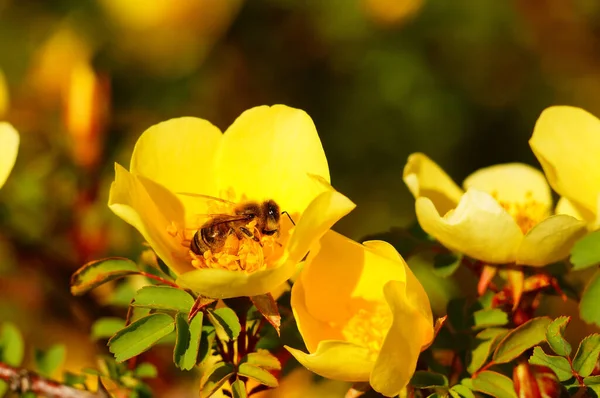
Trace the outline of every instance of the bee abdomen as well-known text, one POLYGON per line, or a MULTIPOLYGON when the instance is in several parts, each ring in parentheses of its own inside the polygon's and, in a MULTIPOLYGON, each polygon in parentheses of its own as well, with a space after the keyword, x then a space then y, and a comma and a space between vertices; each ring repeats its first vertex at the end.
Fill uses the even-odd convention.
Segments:
POLYGON ((201 230, 199 230, 194 234, 193 238, 190 243, 190 250, 194 253, 198 255, 202 255, 205 251, 201 249, 203 245, 202 246, 201 237, 201 230))

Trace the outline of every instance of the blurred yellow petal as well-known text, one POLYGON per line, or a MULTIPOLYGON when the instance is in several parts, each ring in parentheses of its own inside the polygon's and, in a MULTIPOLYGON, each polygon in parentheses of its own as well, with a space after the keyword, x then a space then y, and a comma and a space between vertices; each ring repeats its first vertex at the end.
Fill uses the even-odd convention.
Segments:
POLYGON ((307 354, 299 350, 286 346, 285 347, 303 366, 315 373, 324 377, 337 380, 356 382, 369 380, 369 375, 374 364, 369 350, 351 343, 340 341, 323 341, 319 343, 316 351, 312 354, 307 354))
POLYGON ((441 217, 430 199, 422 197, 418 198, 415 205, 418 220, 423 230, 434 237, 449 249, 458 251, 480 260, 495 264, 515 262, 516 250, 524 236, 514 220, 498 202, 488 194, 471 188, 464 194, 455 210, 441 217))
POLYGON ((542 266, 559 261, 567 257, 574 243, 586 233, 586 223, 568 215, 553 215, 532 228, 525 236, 521 245, 518 250, 516 260, 517 264, 536 266, 542 266))
POLYGON ((0 188, 4 185, 16 161, 20 140, 19 134, 13 126, 7 122, 0 122, 0 188))
POLYGON ((534 153, 541 164, 552 188, 561 195, 585 207, 589 212, 597 213, 597 198, 600 191, 600 130, 600 120, 593 115, 583 109, 567 106, 553 106, 543 111, 536 123, 533 134, 529 142, 534 153))
POLYGON ((220 130, 206 120, 190 117, 183 117, 166 121, 155 125, 146 130, 137 141, 132 156, 130 169, 133 174, 140 174, 162 185, 174 193, 182 192, 195 193, 201 193, 205 195, 219 196, 216 188, 214 160, 223 135, 220 130))
POLYGON ((408 188, 415 198, 424 197, 429 198, 435 206, 440 214, 444 215, 458 204, 463 192, 445 172, 434 162, 428 157, 421 153, 415 153, 410 155, 404 168, 403 175, 403 179, 408 188))
POLYGON ((501 203, 516 203, 526 205, 533 203, 542 208, 538 211, 544 216, 548 215, 552 206, 552 198, 550 188, 543 173, 540 171, 528 165, 519 163, 511 163, 492 166, 480 169, 469 176, 465 179, 463 185, 465 190, 473 188, 490 194, 501 203))
POLYGON ((406 387, 416 368, 416 363, 422 347, 430 342, 433 337, 433 325, 431 319, 425 319, 419 311, 411 304, 411 300, 406 293, 407 283, 392 280, 385 285, 383 290, 387 301, 393 314, 393 323, 386 337, 370 377, 370 383, 374 390, 386 396, 396 396, 406 387))
POLYGON ((595 215, 584 207, 575 203, 564 197, 561 197, 556 205, 555 214, 562 214, 569 215, 577 219, 586 221, 586 222, 590 223, 594 221, 595 215))
MULTIPOLYGON (((433 322, 433 316, 429 299, 427 293, 406 262, 392 245, 384 241, 367 241, 362 243, 367 247, 374 250, 381 255, 403 264, 405 272, 406 288, 406 294, 409 304, 414 306, 421 313, 425 319, 428 319, 431 325, 433 322)), ((389 278, 395 280, 402 281, 402 279, 394 278, 389 278)), ((427 339, 426 335, 424 338, 427 339)))
POLYGON ((166 232, 170 226, 172 221, 182 223, 184 211, 182 205, 173 194, 160 185, 148 180, 142 180, 138 177, 130 173, 120 165, 115 164, 115 179, 111 186, 108 205, 113 212, 125 221, 137 229, 165 263, 178 274, 192 269, 191 263, 183 257, 186 250, 178 245, 166 232))
POLYGON ((0 118, 2 118, 6 113, 8 109, 9 105, 9 95, 8 86, 7 86, 5 77, 1 69, 0 70, 0 118))
POLYGON ((312 120, 304 111, 281 105, 255 107, 242 113, 224 134, 222 145, 216 159, 218 184, 221 191, 235 190, 236 195, 245 195, 247 199, 256 200, 274 199, 282 209, 293 215, 301 214, 315 197, 323 191, 323 187, 311 178, 310 174, 319 175, 329 183, 329 172, 326 158, 318 135, 312 120))

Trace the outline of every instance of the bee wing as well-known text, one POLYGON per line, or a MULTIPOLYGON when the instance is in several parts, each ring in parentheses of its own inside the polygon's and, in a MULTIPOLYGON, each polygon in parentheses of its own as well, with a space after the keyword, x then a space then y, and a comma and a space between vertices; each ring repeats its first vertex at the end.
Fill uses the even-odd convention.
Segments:
POLYGON ((236 205, 235 203, 219 198, 207 195, 188 193, 175 193, 184 206, 186 215, 186 225, 189 224, 199 225, 215 215, 222 214, 233 214, 233 210, 236 205))
POLYGON ((195 198, 198 200, 213 202, 219 202, 224 204, 226 205, 233 206, 237 205, 235 203, 221 198, 215 197, 208 195, 193 193, 181 192, 177 192, 176 195, 188 198, 195 198))

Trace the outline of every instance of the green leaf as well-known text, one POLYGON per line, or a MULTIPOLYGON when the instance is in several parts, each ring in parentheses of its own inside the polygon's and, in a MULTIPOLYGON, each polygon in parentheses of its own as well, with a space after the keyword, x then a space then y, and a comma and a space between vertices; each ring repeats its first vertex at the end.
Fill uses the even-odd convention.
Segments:
POLYGON ((226 381, 229 378, 234 374, 235 369, 230 363, 219 362, 213 366, 208 377, 206 381, 201 388, 200 397, 204 397, 208 398, 218 390, 226 381))
POLYGON ((200 343, 202 330, 203 313, 199 311, 188 325, 187 315, 179 312, 176 316, 176 322, 177 338, 174 350, 174 362, 177 367, 183 370, 190 370, 196 365, 200 343))
POLYGON ((110 352, 114 354, 117 362, 122 362, 136 356, 152 347, 157 341, 174 331, 174 321, 172 317, 166 314, 159 313, 155 313, 142 318, 136 321, 118 332, 108 342, 110 352))
POLYGON ((600 376, 588 376, 583 379, 584 384, 587 386, 591 386, 598 385, 600 386, 600 376))
POLYGON ((215 328, 217 335, 220 339, 225 341, 230 340, 236 340, 241 330, 239 319, 233 310, 227 307, 207 311, 208 318, 215 328))
POLYGON ((495 363, 506 363, 516 358, 526 350, 545 341, 545 333, 548 326, 551 322, 551 319, 547 317, 534 318, 508 333, 508 334, 499 344, 494 353, 492 358, 495 363))
POLYGON ((452 387, 449 391, 450 395, 454 398, 475 398, 475 396, 471 389, 463 385, 457 384, 452 387))
POLYGON ((274 388, 278 386, 278 382, 276 378, 268 371, 253 365, 247 363, 239 364, 238 371, 239 375, 254 379, 256 381, 269 387, 274 388))
POLYGON ((245 383, 241 380, 238 379, 231 385, 233 398, 246 398, 247 396, 246 388, 245 383))
POLYGON ((86 376, 82 374, 76 374, 71 372, 65 371, 63 374, 64 384, 69 385, 67 386, 85 385, 86 380, 86 376))
POLYGON ((198 363, 204 362, 210 355, 212 351, 213 343, 216 336, 215 330, 213 326, 207 325, 203 325, 202 329, 199 352, 198 355, 198 363))
POLYGON ((148 362, 145 362, 140 364, 134 369, 133 375, 137 378, 153 378, 157 377, 158 373, 156 367, 152 364, 148 362))
POLYGON ((437 387, 448 387, 448 379, 442 374, 432 372, 424 371, 416 371, 412 377, 410 383, 413 387, 421 389, 437 387))
POLYGON ((486 362, 492 352, 500 341, 505 337, 508 332, 508 329, 502 328, 490 328, 482 331, 476 335, 475 344, 477 344, 475 348, 471 351, 467 361, 467 371, 472 374, 481 368, 486 362))
POLYGON ((478 373, 476 377, 472 379, 473 389, 479 391, 497 398, 518 398, 511 379, 499 373, 487 370, 478 373))
POLYGON ((592 334, 592 335, 585 337, 581 342, 573 361, 573 367, 575 371, 577 371, 580 376, 585 377, 589 376, 593 370, 598 360, 598 357, 600 353, 600 334, 592 334))
POLYGON ((570 355, 572 348, 570 344, 564 339, 563 335, 566 327, 570 320, 570 317, 566 316, 562 316, 555 319, 548 327, 546 333, 546 339, 549 345, 555 353, 561 356, 565 357, 570 355))
POLYGON ((11 366, 17 367, 21 365, 24 355, 24 343, 23 338, 18 328, 12 322, 4 322, 0 330, 0 359, 7 364, 11 366))
POLYGON ((47 377, 51 377, 52 375, 64 361, 66 353, 66 349, 64 345, 57 344, 52 346, 46 350, 34 349, 34 359, 37 371, 43 376, 47 377))
POLYGON ((279 359, 272 354, 268 350, 260 349, 256 352, 253 352, 246 355, 241 361, 241 363, 246 363, 270 370, 281 370, 281 365, 279 359))
POLYGON ((473 312, 473 329, 481 329, 496 326, 502 326, 507 324, 509 320, 507 313, 500 309, 496 308, 494 309, 484 309, 477 311, 473 312))
POLYGON ((580 270, 591 267, 600 263, 600 231, 596 231, 587 235, 575 243, 571 251, 570 261, 573 265, 572 270, 580 270))
POLYGON ((280 334, 281 317, 278 308, 277 303, 271 294, 267 293, 262 295, 249 297, 256 308, 264 317, 275 329, 278 335, 280 334))
POLYGON ((112 336, 121 329, 125 327, 125 320, 115 317, 106 317, 98 319, 92 326, 91 333, 91 339, 96 340, 113 337, 112 336))
POLYGON ((86 264, 74 273, 71 278, 71 293, 74 295, 81 295, 104 283, 129 275, 139 273, 137 265, 131 260, 124 258, 110 258, 91 262, 86 264))
POLYGON ((437 275, 441 277, 446 278, 450 276, 457 270, 460 265, 462 261, 462 255, 460 254, 448 252, 449 253, 440 253, 435 255, 433 265, 433 272, 437 275))
POLYGON ((570 364, 566 358, 559 356, 554 356, 548 355, 539 347, 535 347, 532 355, 529 359, 529 363, 536 365, 541 365, 546 366, 553 370, 556 375, 561 382, 571 379, 573 375, 570 364))
POLYGON ((580 316, 582 320, 588 323, 592 323, 600 326, 600 306, 597 305, 600 301, 600 270, 597 270, 583 292, 579 305, 580 316))
POLYGON ((185 313, 189 312, 194 303, 194 300, 191 295, 183 290, 168 286, 147 286, 140 289, 136 292, 133 305, 138 306, 161 310, 170 310, 185 313))

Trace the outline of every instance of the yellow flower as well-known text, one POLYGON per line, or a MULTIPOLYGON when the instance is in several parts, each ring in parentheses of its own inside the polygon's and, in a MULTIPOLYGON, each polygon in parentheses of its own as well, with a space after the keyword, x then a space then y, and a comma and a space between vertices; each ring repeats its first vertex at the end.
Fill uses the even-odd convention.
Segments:
POLYGON ((465 191, 461 190, 438 165, 423 154, 417 153, 410 156, 404 170, 404 180, 416 200, 415 206, 417 218, 423 230, 434 237, 446 247, 490 264, 515 263, 519 265, 542 266, 567 258, 571 245, 585 233, 585 223, 569 215, 552 215, 552 201, 550 188, 541 172, 527 165, 516 163, 498 165, 480 169, 466 178, 463 184, 465 191))
POLYGON ((320 249, 314 258, 307 263, 292 289, 291 304, 298 327, 310 354, 292 348, 286 347, 300 363, 310 370, 326 378, 352 382, 369 381, 373 389, 387 396, 396 396, 406 386, 415 370, 417 359, 422 349, 428 346, 433 338, 433 324, 429 300, 423 288, 396 250, 384 241, 369 241, 361 245, 330 230, 320 241, 320 249))
MULTIPOLYGON (((224 298, 265 294, 283 283, 296 272, 298 266, 312 246, 335 222, 354 208, 354 204, 330 186, 327 162, 313 122, 305 112, 281 105, 256 107, 245 112, 222 134, 219 129, 205 120, 189 117, 174 119, 155 125, 142 134, 135 146, 129 171, 117 164, 115 181, 111 187, 109 206, 115 213, 138 230, 154 249, 159 257, 178 275, 177 283, 207 297, 224 298), (190 241, 199 227, 198 214, 219 213, 219 209, 212 208, 204 200, 181 193, 206 195, 234 202, 274 200, 295 222, 295 227, 285 214, 281 216, 280 231, 272 236, 261 235, 261 239, 237 238, 231 233, 226 243, 224 252, 209 250, 200 257, 190 251, 190 241)), ((250 223, 245 227, 253 231, 256 226, 250 223)))
POLYGON ((563 197, 558 202, 557 213, 568 214, 584 220, 593 228, 597 228, 600 224, 598 218, 599 213, 600 173, 600 120, 593 115, 582 109, 568 106, 554 106, 543 111, 535 126, 533 134, 529 142, 534 153, 541 164, 551 187, 563 197))
POLYGON ((19 135, 12 125, 6 122, 0 122, 0 188, 4 185, 15 163, 17 155, 20 139, 19 135))

